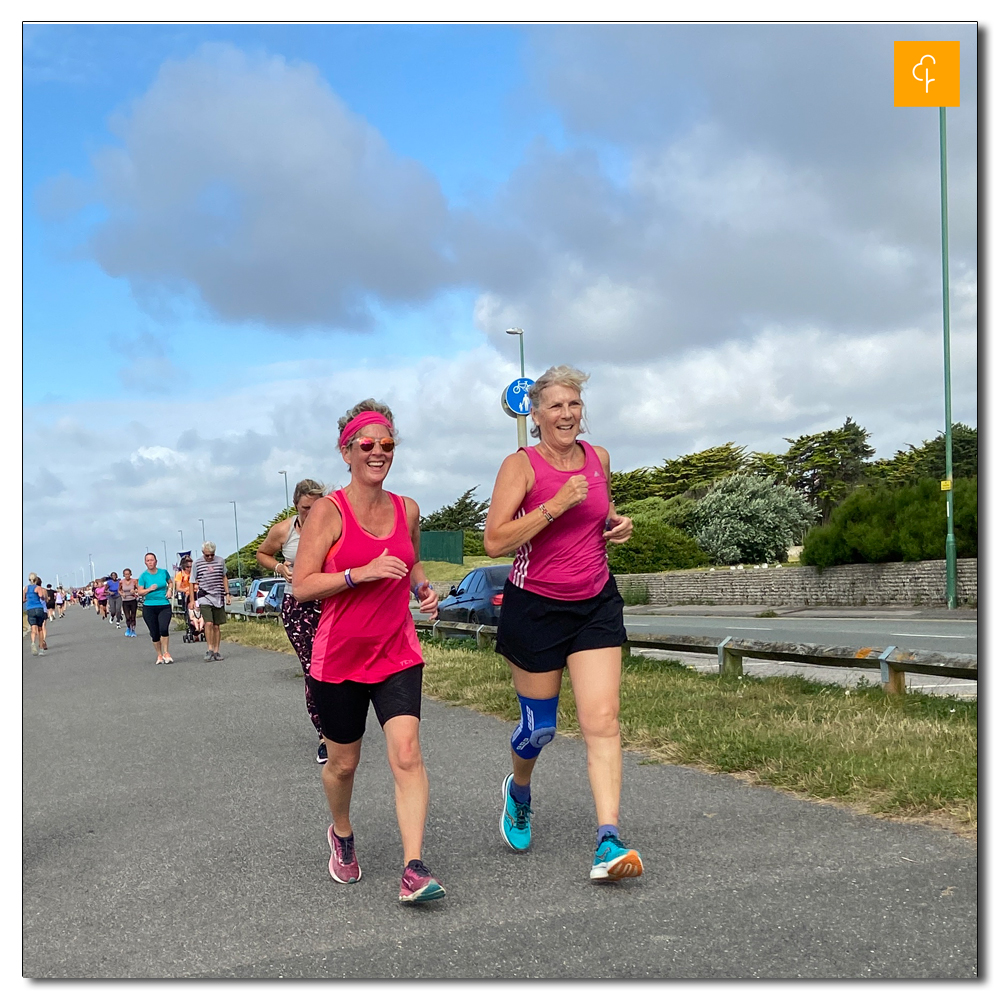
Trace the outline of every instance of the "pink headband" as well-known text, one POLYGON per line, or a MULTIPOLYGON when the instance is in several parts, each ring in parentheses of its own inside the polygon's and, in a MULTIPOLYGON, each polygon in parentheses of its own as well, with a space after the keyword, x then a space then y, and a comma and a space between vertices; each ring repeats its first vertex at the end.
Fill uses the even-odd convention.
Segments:
POLYGON ((385 415, 376 411, 363 411, 348 422, 339 438, 339 444, 341 448, 345 447, 355 433, 363 427, 373 424, 383 425, 392 430, 392 424, 385 415))

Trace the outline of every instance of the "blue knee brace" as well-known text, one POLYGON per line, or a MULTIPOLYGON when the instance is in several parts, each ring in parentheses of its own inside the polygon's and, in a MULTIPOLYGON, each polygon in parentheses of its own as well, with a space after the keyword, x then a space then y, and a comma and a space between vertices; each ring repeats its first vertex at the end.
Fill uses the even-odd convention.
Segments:
POLYGON ((513 752, 523 759, 532 759, 538 756, 542 747, 553 740, 556 730, 556 719, 558 696, 544 700, 533 699, 517 695, 521 708, 521 720, 510 739, 513 752))

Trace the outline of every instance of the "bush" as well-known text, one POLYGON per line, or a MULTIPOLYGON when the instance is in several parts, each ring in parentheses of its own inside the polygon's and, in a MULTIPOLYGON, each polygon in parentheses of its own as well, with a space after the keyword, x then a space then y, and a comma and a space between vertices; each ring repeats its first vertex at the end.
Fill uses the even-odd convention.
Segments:
POLYGON ((613 574, 659 572, 668 570, 692 568, 708 564, 709 558, 692 538, 683 532, 660 521, 641 518, 634 518, 633 534, 629 541, 620 545, 608 545, 609 568, 613 574))
POLYGON ((696 506, 696 501, 685 496, 677 496, 666 499, 654 496, 627 503, 615 509, 635 520, 658 521, 679 529, 689 535, 693 534, 691 519, 696 506))
POLYGON ((721 481, 697 504, 691 517, 697 543, 722 565, 740 562, 781 561, 787 557, 788 548, 797 541, 818 516, 816 509, 795 488, 776 484, 769 479, 750 475, 735 474, 721 481))
POLYGON ((486 556, 483 540, 484 531, 467 530, 464 530, 463 545, 463 556, 486 556))
MULTIPOLYGON (((853 492, 833 513, 829 524, 813 528, 806 537, 801 562, 822 568, 840 564, 927 560, 944 558, 947 519, 945 499, 937 480, 925 479, 913 486, 895 487, 862 487, 853 492)), ((956 548, 958 557, 975 557, 978 553, 978 479, 955 480, 954 487, 956 548)))

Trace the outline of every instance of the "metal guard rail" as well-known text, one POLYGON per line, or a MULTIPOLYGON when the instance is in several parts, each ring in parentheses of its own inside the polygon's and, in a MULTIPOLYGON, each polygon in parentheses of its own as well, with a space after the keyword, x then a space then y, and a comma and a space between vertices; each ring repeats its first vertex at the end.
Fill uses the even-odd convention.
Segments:
MULTIPOLYGON (((892 646, 884 650, 868 647, 855 648, 799 643, 782 643, 748 639, 660 634, 630 633, 622 651, 627 655, 633 647, 718 655, 720 675, 742 676, 744 658, 803 663, 820 666, 867 668, 879 667, 884 688, 891 693, 905 693, 905 673, 978 680, 978 655, 922 650, 907 650, 892 646)), ((496 634, 496 627, 455 622, 438 622, 423 621, 415 623, 418 630, 429 631, 436 637, 445 633, 457 633, 475 637, 480 648, 485 647, 490 638, 496 634)))

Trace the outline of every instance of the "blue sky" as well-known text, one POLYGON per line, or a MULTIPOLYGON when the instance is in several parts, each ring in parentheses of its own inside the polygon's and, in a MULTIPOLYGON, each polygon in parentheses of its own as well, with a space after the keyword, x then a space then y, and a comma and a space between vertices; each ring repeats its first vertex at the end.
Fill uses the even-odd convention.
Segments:
POLYGON ((113 25, 27 25, 23 53, 24 481, 34 515, 25 523, 25 559, 43 575, 78 573, 90 552, 103 573, 138 560, 149 541, 200 538, 200 517, 225 552, 233 548, 231 499, 238 501, 242 537, 250 538, 284 500, 279 468, 337 486, 342 466, 333 444, 336 417, 368 393, 394 406, 403 439, 389 485, 430 511, 477 484, 484 499, 515 434, 498 396, 517 368, 516 342, 502 331, 522 326, 529 376, 559 362, 588 370, 592 439, 610 448, 613 468, 631 468, 731 440, 756 450, 785 450, 784 438, 839 425, 849 415, 868 428, 880 455, 934 436, 942 426, 936 113, 891 106, 892 41, 896 38, 958 38, 962 44, 962 107, 949 112, 954 418, 977 424, 977 70, 974 26, 830 25, 113 25))

